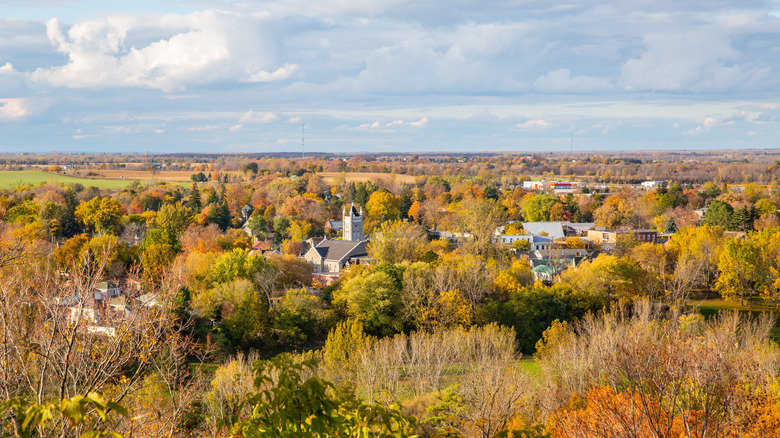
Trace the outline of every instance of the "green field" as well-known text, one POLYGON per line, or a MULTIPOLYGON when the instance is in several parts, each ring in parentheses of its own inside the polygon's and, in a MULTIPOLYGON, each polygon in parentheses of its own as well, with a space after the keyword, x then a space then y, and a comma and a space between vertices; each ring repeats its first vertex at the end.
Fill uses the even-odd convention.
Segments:
POLYGON ((85 187, 93 186, 101 188, 105 188, 112 189, 125 187, 134 181, 132 180, 119 180, 97 179, 80 178, 39 171, 28 171, 0 171, 0 189, 10 189, 20 185, 25 185, 29 184, 36 185, 49 182, 66 183, 77 183, 81 184, 85 187))
MULTIPOLYGON (((732 302, 717 298, 718 299, 695 300, 691 301, 690 306, 696 308, 706 319, 714 316, 721 311, 731 311, 735 310, 741 313, 750 315, 756 317, 765 312, 772 313, 777 317, 777 312, 773 306, 767 305, 755 304, 749 307, 742 305, 737 302, 732 302)), ((771 336, 774 341, 780 345, 780 328, 776 323, 775 327, 771 329, 771 336)))

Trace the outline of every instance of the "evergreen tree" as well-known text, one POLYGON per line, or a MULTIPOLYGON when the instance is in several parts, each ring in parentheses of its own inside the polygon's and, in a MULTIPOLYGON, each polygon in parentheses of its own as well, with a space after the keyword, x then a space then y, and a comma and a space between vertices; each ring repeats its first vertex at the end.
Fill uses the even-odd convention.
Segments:
POLYGON ((670 216, 665 224, 664 233, 673 233, 677 231, 677 227, 675 222, 673 218, 670 216))
POLYGON ((224 231, 227 229, 231 221, 231 217, 226 200, 223 198, 219 204, 218 215, 218 220, 217 225, 224 231))
POLYGON ((196 182, 193 182, 191 188, 190 194, 186 202, 186 206, 192 210, 196 212, 200 211, 202 206, 201 201, 200 193, 196 182))
POLYGON ((64 208, 60 210, 58 217, 56 218, 60 226, 60 230, 59 234, 63 237, 70 238, 77 234, 81 233, 81 227, 75 215, 76 208, 78 207, 79 203, 74 192, 69 189, 64 192, 65 203, 64 208))
POLYGON ((411 207, 413 203, 413 196, 411 188, 407 185, 404 185, 400 195, 399 204, 399 211, 401 219, 408 219, 408 212, 411 207))

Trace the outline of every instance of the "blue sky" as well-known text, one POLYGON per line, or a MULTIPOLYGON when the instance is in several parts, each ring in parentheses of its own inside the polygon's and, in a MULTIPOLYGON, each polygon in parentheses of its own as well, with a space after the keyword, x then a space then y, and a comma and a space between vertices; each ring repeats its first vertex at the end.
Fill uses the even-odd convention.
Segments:
POLYGON ((134 152, 254 152, 299 151, 303 123, 307 152, 532 151, 670 149, 778 148, 780 137, 780 1, 704 1, 638 0, 634 1, 456 0, 408 0, 116 1, 0 0, 0 152, 134 152))

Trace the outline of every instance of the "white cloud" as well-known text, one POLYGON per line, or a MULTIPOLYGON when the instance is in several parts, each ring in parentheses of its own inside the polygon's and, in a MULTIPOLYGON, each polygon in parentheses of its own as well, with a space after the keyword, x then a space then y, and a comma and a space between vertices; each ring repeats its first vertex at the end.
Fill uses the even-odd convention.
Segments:
POLYGON ((234 125, 229 128, 229 132, 234 132, 239 131, 242 127, 241 123, 236 125, 234 125))
MULTIPOLYGON (((402 120, 395 120, 384 125, 385 127, 404 126, 409 126, 413 127, 420 128, 427 126, 429 120, 426 116, 417 121, 409 122, 402 120)), ((376 121, 375 124, 379 124, 376 121)))
POLYGON ((37 114, 46 109, 49 104, 48 100, 29 98, 0 98, 0 120, 19 120, 24 119, 32 115, 37 114))
POLYGON ((749 121, 754 117, 748 112, 743 111, 725 116, 716 116, 706 117, 699 120, 699 126, 684 133, 687 135, 693 135, 709 131, 713 129, 737 124, 741 122, 749 121))
POLYGON ((249 82, 274 82, 287 79, 300 70, 300 66, 293 64, 286 64, 273 72, 260 71, 253 74, 246 80, 249 82))
POLYGON ((562 68, 557 70, 551 71, 545 75, 538 78, 534 83, 534 88, 539 91, 545 93, 593 93, 600 92, 612 89, 613 87, 608 80, 602 78, 598 78, 583 76, 571 76, 570 69, 562 68))
POLYGON ((239 118, 239 122, 244 123, 271 123, 276 121, 280 118, 276 112, 260 112, 248 111, 239 118))
POLYGON ((657 34, 649 34, 644 37, 646 51, 638 58, 629 59, 622 65, 620 82, 628 90, 677 91, 720 91, 753 86, 769 74, 768 68, 756 66, 751 62, 741 62, 741 53, 734 49, 729 38, 722 29, 699 29, 689 32, 657 34))
POLYGON ((168 92, 185 89, 190 86, 217 81, 237 81, 264 82, 284 80, 299 70, 297 65, 287 63, 278 68, 278 40, 280 36, 266 30, 267 24, 263 16, 249 14, 245 16, 216 11, 206 11, 183 15, 172 14, 152 16, 124 15, 78 22, 64 33, 57 18, 47 22, 47 33, 53 47, 68 57, 67 65, 37 68, 30 76, 32 80, 58 86, 77 88, 139 87, 159 89, 168 92), (132 44, 130 36, 133 32, 164 36, 151 42, 143 42, 138 46, 132 44))
POLYGON ((534 120, 529 120, 523 123, 516 124, 515 126, 520 129, 546 129, 553 125, 546 120, 540 119, 532 119, 534 120))

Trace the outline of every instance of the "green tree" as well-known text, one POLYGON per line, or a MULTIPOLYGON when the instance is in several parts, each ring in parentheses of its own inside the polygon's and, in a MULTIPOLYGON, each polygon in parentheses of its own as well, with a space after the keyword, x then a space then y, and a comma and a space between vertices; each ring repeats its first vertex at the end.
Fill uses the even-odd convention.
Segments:
POLYGON ((299 347, 308 342, 319 339, 324 339, 328 332, 332 319, 332 315, 320 298, 302 289, 289 289, 275 307, 272 324, 277 337, 282 344, 299 347))
POLYGON ((81 232, 81 227, 75 214, 77 208, 79 203, 73 190, 68 189, 63 194, 65 201, 64 208, 60 210, 56 218, 59 224, 59 235, 66 238, 70 238, 81 232))
POLYGON ((714 200, 710 204, 704 218, 704 223, 709 225, 722 227, 728 230, 734 230, 733 214, 734 210, 732 206, 725 202, 714 200))
POLYGON ((197 182, 193 181, 190 191, 190 193, 185 204, 188 208, 194 212, 199 212, 202 208, 200 192, 198 188, 197 182))
POLYGON ((238 249, 233 249, 232 251, 221 254, 209 269, 207 276, 206 283, 212 286, 231 282, 237 278, 242 278, 250 280, 254 279, 256 274, 261 274, 268 270, 276 269, 261 256, 259 256, 248 250, 238 249))
POLYGON ((408 219, 408 214, 409 210, 414 202, 412 188, 408 185, 404 185, 399 197, 399 213, 401 219, 408 219))
POLYGON ((532 222, 547 221, 551 220, 551 213, 554 207, 561 204, 561 202, 557 197, 544 193, 540 193, 524 201, 521 208, 524 217, 526 221, 532 222))
POLYGON ((345 309, 346 313, 362 323, 367 333, 376 335, 387 336, 400 332, 403 328, 402 307, 401 297, 395 281, 387 272, 377 271, 353 277, 343 283, 340 289, 334 292, 333 303, 345 309))
POLYGON ((181 205, 165 204, 160 209, 157 215, 154 219, 154 226, 166 230, 171 236, 179 236, 183 234, 192 222, 194 215, 192 210, 185 206, 181 205))
POLYGON ((223 423, 234 423, 230 429, 233 435, 247 438, 316 437, 395 438, 412 437, 415 432, 415 423, 412 418, 403 416, 396 406, 387 407, 362 403, 353 394, 336 391, 333 384, 316 376, 304 379, 303 375, 314 369, 314 362, 294 363, 289 357, 279 356, 271 361, 257 363, 254 367, 256 392, 247 397, 246 404, 251 408, 249 418, 231 418, 223 423))

